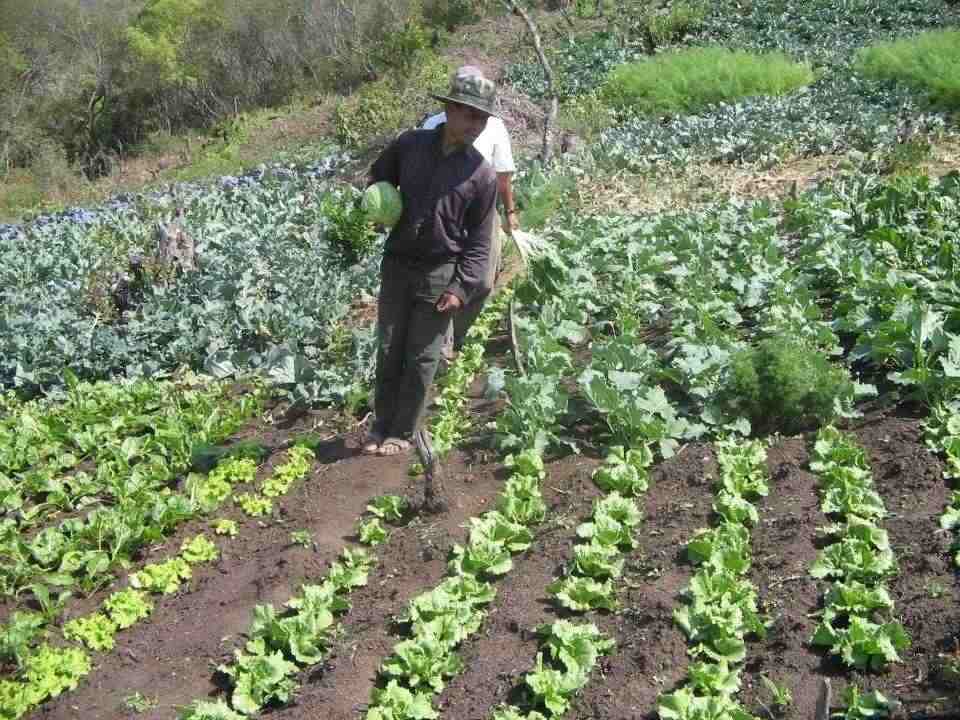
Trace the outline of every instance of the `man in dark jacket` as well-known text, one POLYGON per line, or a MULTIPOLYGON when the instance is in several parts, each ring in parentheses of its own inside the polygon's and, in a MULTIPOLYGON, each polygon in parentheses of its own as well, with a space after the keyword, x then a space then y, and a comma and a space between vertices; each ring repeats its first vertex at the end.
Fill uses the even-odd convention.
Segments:
POLYGON ((363 452, 394 455, 410 448, 410 437, 420 425, 451 318, 483 289, 490 261, 497 191, 495 170, 472 145, 494 113, 495 85, 478 72, 459 72, 454 76, 448 96, 433 96, 444 103, 448 122, 432 130, 415 130, 404 133, 387 148, 371 167, 370 182, 386 181, 398 187, 403 201, 403 213, 387 239, 381 270, 382 277, 378 308, 378 340, 374 424, 364 443, 363 452))

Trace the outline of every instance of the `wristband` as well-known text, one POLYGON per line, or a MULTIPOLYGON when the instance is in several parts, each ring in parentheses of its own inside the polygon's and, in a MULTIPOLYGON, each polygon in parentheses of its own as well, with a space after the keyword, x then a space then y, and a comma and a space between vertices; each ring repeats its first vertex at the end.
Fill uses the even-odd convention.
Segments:
POLYGON ((517 210, 515 209, 511 209, 506 212, 507 215, 516 214, 517 212, 517 210))

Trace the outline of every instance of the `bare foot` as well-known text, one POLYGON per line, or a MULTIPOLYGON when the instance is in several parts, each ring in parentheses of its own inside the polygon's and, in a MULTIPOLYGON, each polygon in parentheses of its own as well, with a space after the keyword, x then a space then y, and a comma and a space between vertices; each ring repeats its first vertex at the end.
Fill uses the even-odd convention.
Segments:
POLYGON ((380 433, 371 430, 367 434, 361 447, 361 451, 363 454, 372 455, 379 454, 379 451, 384 440, 384 436, 380 433))
POLYGON ((377 453, 382 456, 391 456, 399 454, 410 449, 412 444, 408 441, 401 438, 391 437, 384 440, 377 453))

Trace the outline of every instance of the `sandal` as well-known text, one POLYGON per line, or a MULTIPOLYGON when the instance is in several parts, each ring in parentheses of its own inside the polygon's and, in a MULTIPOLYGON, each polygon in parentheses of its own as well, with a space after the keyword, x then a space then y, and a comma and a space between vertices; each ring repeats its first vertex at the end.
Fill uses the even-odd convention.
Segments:
POLYGON ((381 433, 371 430, 367 434, 361 447, 361 453, 368 455, 374 455, 379 454, 380 447, 384 441, 384 437, 381 433))
POLYGON ((383 456, 390 456, 397 455, 408 450, 412 447, 410 442, 401 438, 393 437, 385 439, 376 454, 383 456))

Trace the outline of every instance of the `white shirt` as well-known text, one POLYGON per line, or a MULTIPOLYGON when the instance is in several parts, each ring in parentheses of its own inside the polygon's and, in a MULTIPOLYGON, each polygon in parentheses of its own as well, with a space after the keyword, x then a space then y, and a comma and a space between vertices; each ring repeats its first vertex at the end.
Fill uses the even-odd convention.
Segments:
MULTIPOLYGON (((495 117, 489 117, 485 128, 474 142, 474 146, 493 167, 496 173, 511 173, 516 171, 509 135, 502 120, 495 117)), ((422 129, 434 129, 446 121, 445 111, 427 118, 422 125, 422 129)))

